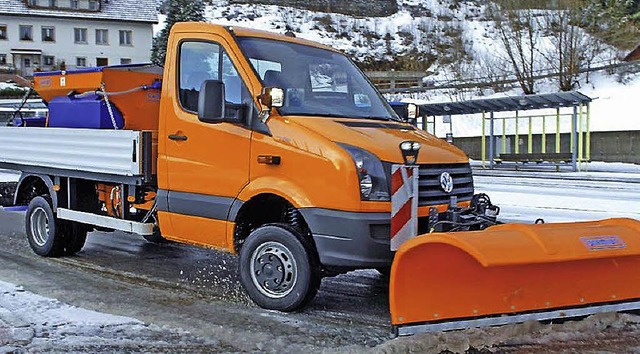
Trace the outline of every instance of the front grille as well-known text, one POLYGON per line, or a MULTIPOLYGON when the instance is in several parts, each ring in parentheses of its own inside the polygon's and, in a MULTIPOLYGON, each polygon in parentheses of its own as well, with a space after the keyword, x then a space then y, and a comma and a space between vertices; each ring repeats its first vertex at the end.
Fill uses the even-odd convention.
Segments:
POLYGON ((450 200, 451 196, 456 196, 458 201, 467 201, 472 199, 474 191, 473 180, 471 168, 467 162, 462 164, 445 164, 419 165, 419 197, 418 202, 419 206, 424 206, 448 204, 450 200), (440 176, 443 172, 447 172, 452 176, 454 184, 453 190, 449 193, 445 193, 440 184, 440 176))

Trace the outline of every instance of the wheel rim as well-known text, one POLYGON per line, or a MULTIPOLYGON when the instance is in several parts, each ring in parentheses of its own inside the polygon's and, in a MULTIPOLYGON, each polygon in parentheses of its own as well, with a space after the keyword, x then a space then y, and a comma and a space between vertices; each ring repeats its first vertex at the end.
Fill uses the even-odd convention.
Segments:
POLYGON ((284 297, 290 293, 297 280, 297 265, 291 251, 285 246, 278 242, 268 242, 261 245, 253 252, 250 262, 251 266, 251 277, 254 284, 261 293, 266 296, 272 298, 280 298, 284 297))
POLYGON ((30 217, 30 225, 33 241, 39 246, 44 246, 49 238, 49 232, 50 230, 49 225, 50 221, 48 216, 45 210, 41 207, 37 207, 32 213, 30 217))

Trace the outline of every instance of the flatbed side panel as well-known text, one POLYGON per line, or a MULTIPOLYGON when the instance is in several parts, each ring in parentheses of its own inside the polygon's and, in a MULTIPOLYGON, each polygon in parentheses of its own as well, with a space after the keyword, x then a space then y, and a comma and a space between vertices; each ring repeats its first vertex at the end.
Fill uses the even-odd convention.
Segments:
POLYGON ((48 168, 132 177, 143 175, 143 157, 142 132, 127 130, 103 130, 59 128, 34 128, 0 127, 0 163, 48 168))

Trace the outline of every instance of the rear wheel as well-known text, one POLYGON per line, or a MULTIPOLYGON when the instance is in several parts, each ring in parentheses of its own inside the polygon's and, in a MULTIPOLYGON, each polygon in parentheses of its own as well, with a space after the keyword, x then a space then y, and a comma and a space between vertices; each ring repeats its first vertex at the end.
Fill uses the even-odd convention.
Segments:
POLYGON ((320 270, 313 250, 308 241, 295 229, 285 224, 269 224, 255 230, 249 235, 240 252, 239 271, 242 283, 249 296, 255 303, 264 308, 282 311, 294 311, 303 307, 312 300, 316 294, 320 284, 320 270))
POLYGON ((86 240, 90 227, 86 225, 79 223, 70 221, 62 220, 58 220, 64 230, 65 239, 67 240, 65 243, 64 249, 60 255, 66 256, 73 255, 77 253, 84 247, 86 240))
POLYGON ((54 214, 49 196, 39 196, 32 199, 28 207, 26 215, 26 231, 29 244, 35 253, 42 256, 51 257, 76 254, 83 247, 86 239, 87 229, 84 225, 79 224, 57 219, 54 214))

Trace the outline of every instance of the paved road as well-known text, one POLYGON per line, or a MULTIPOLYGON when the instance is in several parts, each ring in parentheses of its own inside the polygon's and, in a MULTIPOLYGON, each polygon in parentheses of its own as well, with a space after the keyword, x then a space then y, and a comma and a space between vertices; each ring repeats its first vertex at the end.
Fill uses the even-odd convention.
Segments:
POLYGON ((487 193, 491 198, 493 202, 501 207, 501 219, 506 222, 533 222, 537 218, 543 218, 548 222, 581 221, 593 220, 614 217, 623 217, 640 219, 640 184, 633 179, 607 179, 595 181, 591 180, 559 179, 561 175, 550 173, 552 178, 479 176, 475 177, 476 193, 487 193))
POLYGON ((347 348, 360 349, 380 344, 390 336, 386 280, 373 270, 356 272, 325 280, 317 298, 305 312, 286 315, 257 308, 243 293, 235 272, 237 266, 235 258, 215 251, 173 243, 158 245, 145 242, 142 238, 119 233, 91 233, 84 249, 75 257, 56 259, 41 258, 33 254, 27 244, 23 229, 23 213, 0 213, 0 242, 0 279, 15 284, 20 284, 27 290, 77 306, 103 312, 133 317, 148 323, 183 328, 198 336, 218 339, 221 343, 218 349, 235 351, 278 350, 287 348, 294 352, 320 348, 342 350, 347 348))
MULTIPOLYGON (((318 296, 304 312, 287 315, 258 308, 244 295, 235 272, 237 265, 234 257, 211 250, 172 243, 159 245, 147 243, 142 238, 119 233, 110 234, 97 232, 90 234, 86 247, 76 256, 62 259, 46 259, 34 255, 28 247, 23 229, 23 214, 0 212, 0 280, 23 286, 26 290, 76 306, 101 312, 131 317, 165 330, 168 335, 164 338, 156 333, 140 339, 142 351, 174 352, 245 351, 334 352, 378 350, 383 352, 417 350, 436 352, 447 350, 457 351, 488 346, 500 352, 519 348, 531 352, 564 351, 573 347, 589 350, 602 350, 616 347, 616 351, 638 350, 637 340, 617 340, 621 335, 640 339, 640 319, 633 317, 595 318, 597 341, 592 340, 588 331, 578 336, 576 331, 585 332, 584 328, 577 330, 524 325, 503 327, 499 330, 472 330, 446 334, 424 335, 390 341, 387 289, 387 281, 372 270, 359 271, 324 280, 318 296)), ((596 186, 587 182, 553 181, 507 177, 499 178, 480 177, 477 181, 477 189, 492 195, 495 202, 502 205, 504 217, 513 221, 532 221, 540 215, 553 219, 616 215, 640 218, 640 191, 635 184, 614 183, 596 186)), ((139 350, 120 344, 116 337, 98 350, 130 352, 139 350)), ((69 352, 93 352, 70 345, 58 349, 69 352)))

